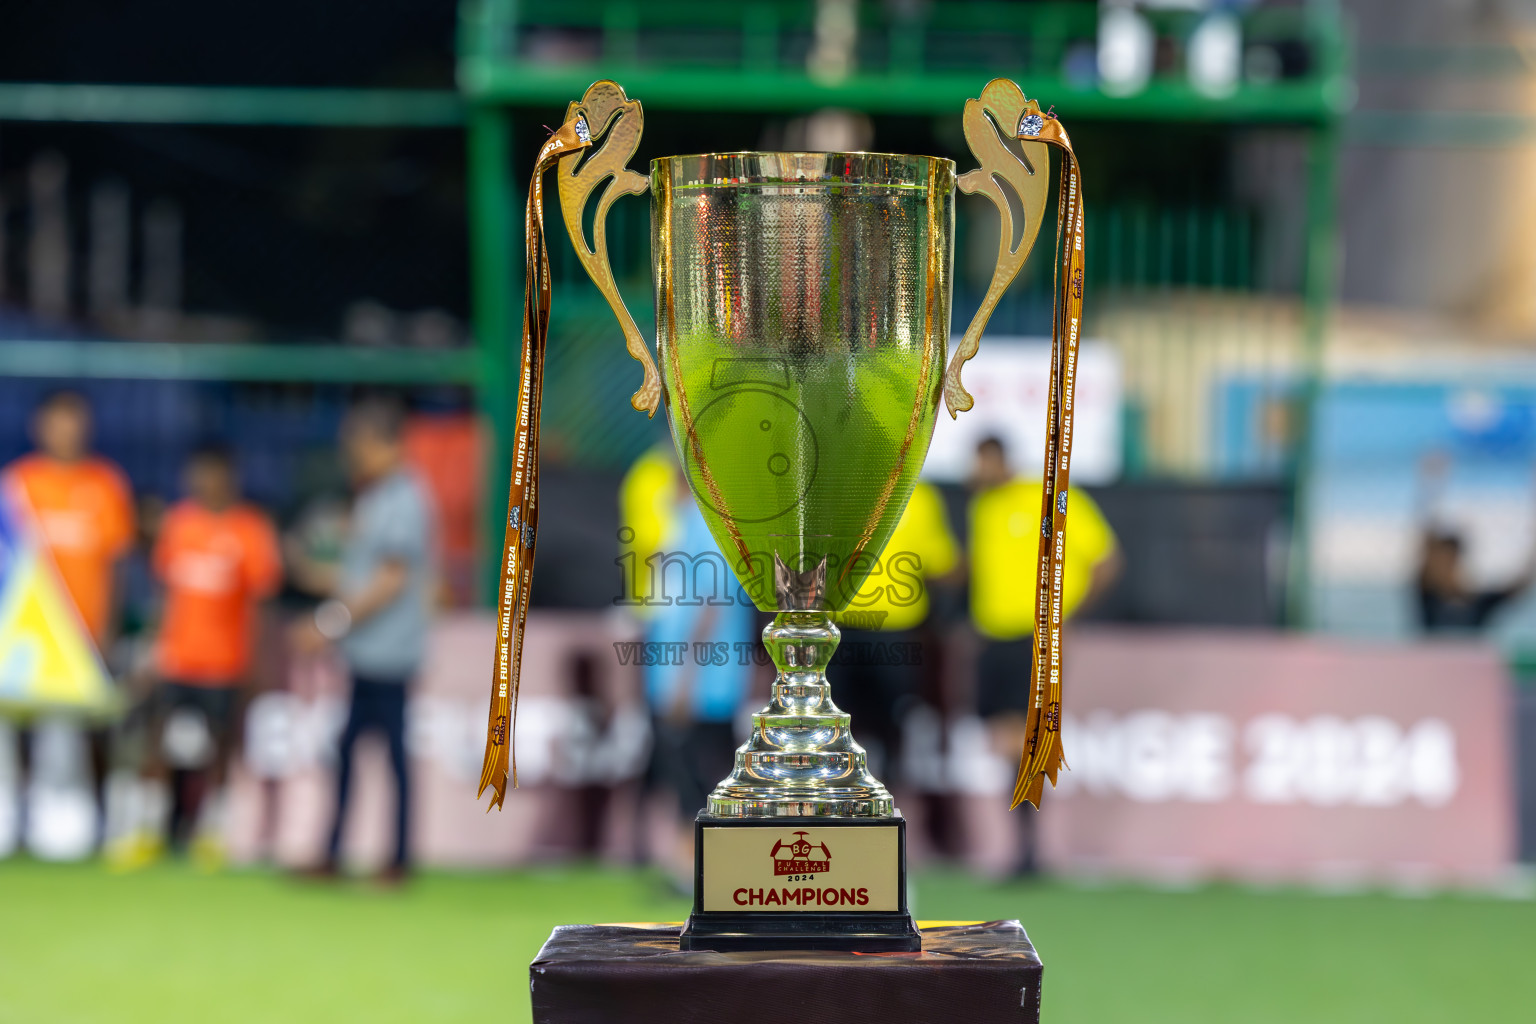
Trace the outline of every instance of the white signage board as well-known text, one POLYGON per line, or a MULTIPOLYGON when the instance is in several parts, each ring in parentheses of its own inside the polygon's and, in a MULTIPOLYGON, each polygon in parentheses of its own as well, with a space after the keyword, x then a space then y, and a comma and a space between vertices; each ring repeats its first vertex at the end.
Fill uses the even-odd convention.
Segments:
MULTIPOLYGON (((960 483, 969 477, 977 443, 991 435, 1003 440, 1013 467, 1026 476, 1040 476, 1045 442, 1045 419, 1050 373, 1050 344, 1047 338, 985 337, 976 357, 965 365, 961 379, 976 401, 975 407, 952 421, 941 400, 937 424, 922 475, 934 481, 960 483)), ((1072 479, 1077 484, 1106 484, 1118 479, 1122 466, 1122 375, 1118 352, 1107 342, 1087 340, 1080 347, 1075 395, 1072 479)), ((952 340, 950 352, 958 345, 958 338, 952 340)))

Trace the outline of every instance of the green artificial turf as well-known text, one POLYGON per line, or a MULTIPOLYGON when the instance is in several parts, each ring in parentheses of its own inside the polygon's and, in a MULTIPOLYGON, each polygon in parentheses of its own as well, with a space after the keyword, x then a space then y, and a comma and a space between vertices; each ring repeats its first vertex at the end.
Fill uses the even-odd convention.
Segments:
MULTIPOLYGON (((64 867, 0 861, 0 1021, 4 1024, 168 1024, 516 1022, 528 1020, 527 963, 553 925, 564 922, 680 919, 687 907, 652 875, 578 867, 489 875, 430 874, 400 892, 380 892, 361 884, 314 885, 253 871, 203 877, 177 864, 122 878, 93 865, 64 867)), ((1087 889, 1054 882, 995 886, 953 873, 921 875, 915 896, 919 917, 965 919, 1022 918, 1047 963, 1043 1018, 1051 1024, 1203 1024, 1207 1022, 1498 1022, 1536 1019, 1536 903, 1465 896, 1408 899, 1374 894, 1327 896, 1291 891, 1257 892, 1221 887, 1174 893, 1122 887, 1087 889)))

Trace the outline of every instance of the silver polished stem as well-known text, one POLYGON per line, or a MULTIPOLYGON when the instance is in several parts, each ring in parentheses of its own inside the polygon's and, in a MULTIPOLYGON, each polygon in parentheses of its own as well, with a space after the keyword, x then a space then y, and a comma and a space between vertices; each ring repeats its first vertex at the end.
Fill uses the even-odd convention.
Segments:
POLYGON ((849 732, 850 717, 834 704, 825 672, 841 637, 826 611, 779 612, 763 633, 764 642, 778 671, 768 705, 753 716, 752 736, 736 751, 734 771, 715 788, 708 801, 708 814, 730 818, 804 816, 880 818, 894 815, 891 793, 869 772, 866 753, 849 732))

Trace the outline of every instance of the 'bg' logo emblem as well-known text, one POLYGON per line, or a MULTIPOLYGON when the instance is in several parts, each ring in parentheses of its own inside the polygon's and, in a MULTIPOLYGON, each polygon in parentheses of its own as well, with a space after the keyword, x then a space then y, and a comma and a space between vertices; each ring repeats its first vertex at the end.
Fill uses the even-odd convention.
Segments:
POLYGON ((797 838, 787 844, 781 840, 776 841, 770 853, 775 865, 774 872, 775 876, 819 873, 830 871, 830 852, 825 843, 811 844, 805 837, 809 834, 801 830, 794 833, 797 838), (812 850, 820 849, 822 859, 811 859, 812 850), (790 855, 786 858, 779 856, 785 852, 790 855))

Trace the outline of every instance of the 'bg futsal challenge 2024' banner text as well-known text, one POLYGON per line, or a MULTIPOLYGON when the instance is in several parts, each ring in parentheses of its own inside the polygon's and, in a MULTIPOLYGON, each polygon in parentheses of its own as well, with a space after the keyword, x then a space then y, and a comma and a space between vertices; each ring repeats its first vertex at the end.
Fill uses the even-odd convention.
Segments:
POLYGON ((1174 874, 1262 879, 1367 880, 1479 884, 1497 882, 1512 861, 1515 828, 1507 731, 1509 687, 1497 651, 1472 645, 1375 646, 1277 634, 1084 629, 1068 667, 1071 711, 1062 724, 1070 771, 1062 774, 1060 796, 1042 818, 1042 857, 1058 868, 1147 876, 1174 874))

